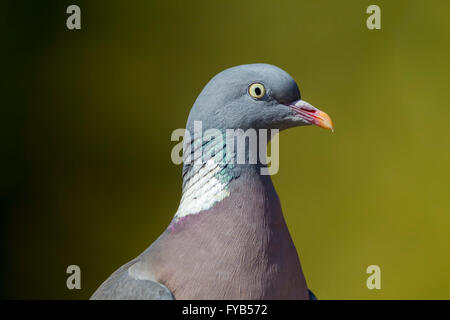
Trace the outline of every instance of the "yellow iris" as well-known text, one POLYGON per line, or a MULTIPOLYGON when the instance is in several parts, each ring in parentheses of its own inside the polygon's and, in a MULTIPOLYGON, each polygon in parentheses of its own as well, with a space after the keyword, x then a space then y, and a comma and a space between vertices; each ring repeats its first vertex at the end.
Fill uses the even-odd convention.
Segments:
POLYGON ((254 83, 250 85, 248 89, 248 92, 253 98, 260 99, 265 95, 265 88, 263 84, 259 83, 254 83))

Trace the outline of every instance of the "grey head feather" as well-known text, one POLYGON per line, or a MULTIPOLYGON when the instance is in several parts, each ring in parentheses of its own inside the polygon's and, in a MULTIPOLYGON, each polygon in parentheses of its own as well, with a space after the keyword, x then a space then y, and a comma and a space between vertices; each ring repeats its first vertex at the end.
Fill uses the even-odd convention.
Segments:
POLYGON ((299 89, 294 79, 285 71, 275 66, 267 64, 248 64, 234 67, 224 70, 210 80, 197 98, 190 112, 187 123, 187 129, 192 131, 193 121, 202 121, 204 130, 211 128, 224 129, 234 129, 239 128, 245 130, 250 128, 259 129, 264 129, 276 128, 281 130, 293 126, 309 124, 297 118, 291 108, 286 105, 301 98, 299 89), (264 97, 260 99, 255 99, 248 95, 248 87, 254 83, 262 83, 266 89, 264 97))
MULTIPOLYGON (((183 156, 185 160, 189 156, 193 161, 195 150, 206 143, 205 141, 195 141, 194 124, 198 120, 202 125, 202 133, 209 129, 218 129, 224 133, 228 129, 273 129, 283 130, 292 127, 311 124, 303 119, 298 117, 289 105, 301 99, 300 91, 294 79, 285 71, 275 66, 268 64, 249 64, 234 67, 224 70, 211 79, 202 90, 191 109, 186 126, 190 139, 185 136, 183 156), (248 93, 249 86, 255 83, 262 83, 266 89, 263 97, 259 99, 252 98, 248 93)), ((183 162, 183 178, 190 178, 192 162, 183 162)))

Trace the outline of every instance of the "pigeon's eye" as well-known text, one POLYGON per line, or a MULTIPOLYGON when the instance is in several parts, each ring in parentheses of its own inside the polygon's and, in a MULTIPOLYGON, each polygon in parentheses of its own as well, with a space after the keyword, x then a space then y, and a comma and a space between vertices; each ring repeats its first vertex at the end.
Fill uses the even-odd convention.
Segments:
POLYGON ((259 83, 254 83, 250 85, 248 89, 248 92, 250 96, 257 99, 261 99, 265 94, 265 88, 263 84, 259 83))

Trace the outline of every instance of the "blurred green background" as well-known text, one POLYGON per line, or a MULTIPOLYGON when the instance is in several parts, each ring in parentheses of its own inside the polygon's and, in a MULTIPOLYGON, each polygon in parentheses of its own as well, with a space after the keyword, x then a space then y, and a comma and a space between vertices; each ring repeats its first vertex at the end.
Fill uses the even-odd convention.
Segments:
POLYGON ((310 287, 320 299, 450 299, 450 174, 449 85, 450 63, 450 2, 446 0, 422 1, 123 1, 7 1, 0 3, 1 63, 0 141, 1 145, 0 216, 1 239, 0 298, 87 299, 111 272, 143 251, 166 228, 177 208, 181 190, 181 168, 170 161, 171 131, 183 127, 195 98, 210 78, 225 68, 245 63, 266 62, 287 70, 299 83, 303 98, 330 114, 335 124, 335 134, 314 127, 298 128, 280 133, 280 172, 273 178, 310 287), (72 3, 81 6, 82 30, 72 32, 66 28, 66 7, 72 3), (66 288, 66 268, 73 263, 82 269, 82 289, 70 291, 66 288), (380 5, 382 30, 366 29, 366 7, 371 4, 380 5), (381 290, 366 289, 366 267, 373 264, 381 266, 381 290))

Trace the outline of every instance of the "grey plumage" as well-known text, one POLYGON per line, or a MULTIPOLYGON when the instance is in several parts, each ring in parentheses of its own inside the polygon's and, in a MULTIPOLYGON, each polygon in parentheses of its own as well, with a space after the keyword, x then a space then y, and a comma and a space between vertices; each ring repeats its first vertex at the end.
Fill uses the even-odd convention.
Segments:
POLYGON ((155 281, 149 280, 137 280, 131 277, 128 273, 128 268, 132 266, 136 261, 132 261, 124 265, 111 275, 93 295, 90 299, 97 300, 173 300, 174 298, 169 289, 163 285, 155 281))
POLYGON ((228 69, 215 76, 204 88, 191 110, 186 127, 191 134, 184 144, 184 158, 191 154, 193 162, 183 164, 183 194, 178 211, 170 225, 156 241, 137 258, 118 269, 95 292, 91 299, 309 299, 315 296, 308 290, 297 253, 284 219, 279 200, 269 176, 260 174, 260 169, 265 166, 262 162, 238 164, 223 160, 221 151, 233 161, 235 153, 226 149, 228 141, 222 141, 216 137, 209 141, 196 141, 194 130, 194 121, 202 121, 204 131, 215 128, 224 133, 226 129, 285 129, 296 126, 314 124, 331 129, 331 121, 326 114, 300 100, 300 92, 294 80, 284 71, 274 66, 262 64, 240 66, 228 69), (198 157, 193 151, 201 145, 207 150, 215 149, 209 158, 198 157), (257 97, 251 95, 250 88, 256 82, 264 92, 257 97), (194 164, 202 159, 200 166, 194 164))

